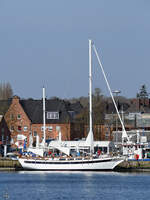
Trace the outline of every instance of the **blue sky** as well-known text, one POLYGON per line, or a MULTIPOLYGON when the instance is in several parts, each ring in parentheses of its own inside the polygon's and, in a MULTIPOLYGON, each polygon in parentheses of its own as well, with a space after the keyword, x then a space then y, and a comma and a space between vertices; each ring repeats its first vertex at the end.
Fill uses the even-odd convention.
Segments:
MULTIPOLYGON (((150 1, 148 0, 92 0, 58 0, 53 1, 51 0, 26 0, 22 1, 18 0, 0 0, 0 70, 1 68, 0 79, 1 82, 9 82, 12 86, 14 93, 22 98, 41 98, 43 84, 46 88, 47 97, 57 96, 61 98, 69 98, 74 97, 87 96, 88 92, 88 38, 92 39, 96 46, 100 56, 112 90, 121 90, 121 95, 128 97, 135 97, 142 84, 146 84, 148 92, 150 91, 150 1)), ((93 88, 98 87, 102 89, 103 94, 109 96, 106 85, 94 54, 93 55, 93 88)))

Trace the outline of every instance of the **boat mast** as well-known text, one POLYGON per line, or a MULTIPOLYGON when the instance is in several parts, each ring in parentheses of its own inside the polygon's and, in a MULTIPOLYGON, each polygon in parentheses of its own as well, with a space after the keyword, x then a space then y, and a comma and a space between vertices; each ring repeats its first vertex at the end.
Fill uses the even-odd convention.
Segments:
POLYGON ((89 102, 90 106, 89 104, 90 108, 89 112, 90 122, 90 128, 89 132, 92 134, 93 134, 92 119, 92 42, 93 41, 89 40, 89 102))
POLYGON ((90 39, 89 41, 89 115, 90 123, 90 127, 89 131, 92 132, 92 63, 91 52, 92 48, 91 50, 92 41, 90 39))
POLYGON ((45 131, 46 133, 46 125, 44 124, 46 124, 45 120, 46 122, 45 117, 45 89, 43 86, 43 146, 45 146, 46 135, 45 131))
POLYGON ((92 51, 91 53, 92 49, 92 42, 93 41, 89 40, 89 131, 86 141, 87 145, 91 146, 90 147, 90 152, 92 155, 93 151, 93 135, 92 120, 92 57, 91 59, 92 55, 91 57, 92 51))

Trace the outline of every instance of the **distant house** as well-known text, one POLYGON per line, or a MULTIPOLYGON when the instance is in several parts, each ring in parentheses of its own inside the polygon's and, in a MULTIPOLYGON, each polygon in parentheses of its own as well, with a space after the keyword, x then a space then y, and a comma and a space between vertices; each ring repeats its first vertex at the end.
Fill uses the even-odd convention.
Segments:
MULTIPOLYGON (((22 146, 25 138, 28 146, 29 144, 29 138, 31 134, 33 138, 33 143, 35 143, 37 134, 39 137, 41 143, 43 135, 43 104, 42 100, 35 100, 31 99, 25 100, 21 99, 17 96, 14 96, 12 100, 9 100, 8 107, 0 123, 0 143, 5 144, 10 144, 13 146, 22 146)), ((63 140, 72 140, 76 138, 84 137, 83 125, 76 122, 75 117, 81 112, 82 108, 81 104, 79 102, 72 104, 66 101, 55 98, 56 99, 46 99, 45 103, 46 107, 46 139, 56 139, 58 136, 58 132, 61 131, 63 140)))
MULTIPOLYGON (((148 98, 135 98, 133 99, 128 99, 125 101, 117 99, 117 103, 118 109, 120 113, 122 119, 123 119, 126 130, 137 129, 141 129, 150 130, 150 99, 148 98)), ((106 106, 105 121, 105 123, 113 126, 113 130, 122 130, 122 128, 117 114, 113 103, 108 102, 106 106)))

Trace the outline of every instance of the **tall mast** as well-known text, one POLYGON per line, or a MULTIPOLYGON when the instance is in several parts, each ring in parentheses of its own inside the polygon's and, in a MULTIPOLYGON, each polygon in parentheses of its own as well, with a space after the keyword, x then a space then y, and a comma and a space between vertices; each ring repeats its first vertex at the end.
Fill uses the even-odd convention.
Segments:
POLYGON ((46 133, 46 126, 45 128, 46 124, 45 126, 46 122, 45 117, 45 89, 43 86, 43 145, 45 146, 46 135, 45 131, 46 133))
POLYGON ((91 55, 92 51, 91 53, 92 47, 91 49, 92 42, 93 41, 89 40, 89 121, 90 119, 89 123, 89 127, 90 125, 89 131, 92 132, 92 57, 91 55))
POLYGON ((86 139, 86 142, 87 146, 90 146, 90 152, 92 155, 93 151, 93 135, 92 120, 92 60, 91 55, 92 51, 91 53, 92 47, 92 42, 93 41, 89 40, 89 131, 88 135, 86 139))

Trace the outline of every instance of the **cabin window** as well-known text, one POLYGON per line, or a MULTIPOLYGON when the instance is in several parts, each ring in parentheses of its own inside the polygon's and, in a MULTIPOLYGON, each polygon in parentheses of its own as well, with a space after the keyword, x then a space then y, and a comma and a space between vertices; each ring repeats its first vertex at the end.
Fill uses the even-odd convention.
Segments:
POLYGON ((59 112, 47 112, 47 119, 59 119, 59 112))

